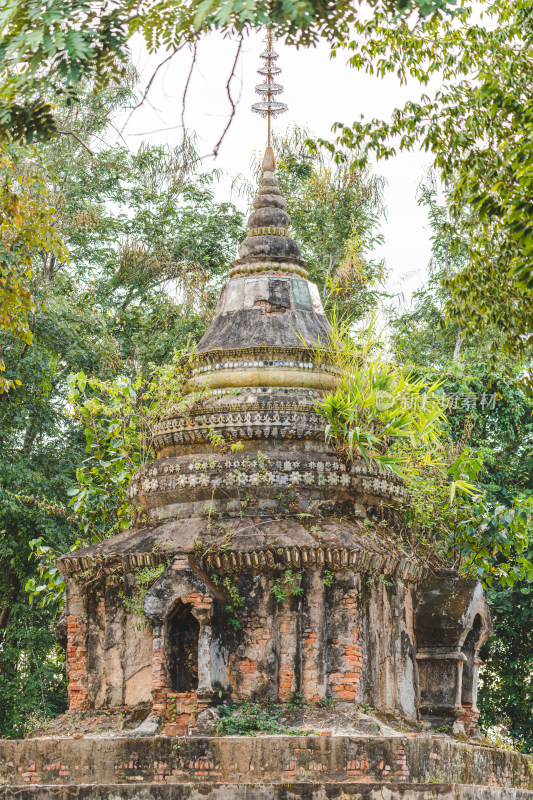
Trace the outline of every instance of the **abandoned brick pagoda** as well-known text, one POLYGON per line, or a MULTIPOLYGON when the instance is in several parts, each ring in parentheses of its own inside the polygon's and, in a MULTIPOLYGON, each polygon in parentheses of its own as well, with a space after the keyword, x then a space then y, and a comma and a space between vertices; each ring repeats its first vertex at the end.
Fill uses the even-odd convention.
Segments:
MULTIPOLYGON (((65 610, 57 635, 66 648, 70 710, 23 741, 0 741, 0 800, 273 800, 533 800, 533 763, 529 757, 495 748, 478 737, 476 695, 480 648, 492 632, 492 624, 482 585, 451 570, 430 570, 404 542, 393 521, 409 499, 401 482, 355 459, 346 463, 325 440, 325 420, 317 411, 317 401, 338 384, 338 366, 319 292, 308 276, 276 178, 273 150, 266 147, 261 185, 249 221, 249 231, 222 289, 212 324, 185 365, 184 401, 168 410, 154 432, 155 461, 141 467, 130 488, 130 503, 141 511, 139 526, 57 560, 67 584, 65 610), (230 708, 249 702, 282 720, 274 735, 242 736, 224 728, 230 708)), ((271 35, 268 31, 260 102, 253 109, 269 116, 282 110, 271 35)))
POLYGON ((264 177, 249 220, 249 231, 220 296, 212 324, 200 342, 190 366, 185 391, 201 395, 188 409, 172 408, 155 430, 156 460, 142 467, 131 488, 131 502, 143 507, 149 523, 62 558, 58 563, 67 580, 66 629, 70 709, 148 706, 150 713, 139 732, 167 731, 177 734, 200 733, 216 718, 215 706, 228 701, 283 703, 323 701, 370 705, 375 709, 423 721, 428 728, 446 725, 470 734, 475 731, 478 651, 491 632, 490 615, 481 584, 450 571, 432 575, 399 541, 373 511, 383 502, 393 507, 408 502, 402 483, 355 460, 347 465, 325 443, 324 420, 316 410, 316 400, 336 385, 335 353, 327 349, 330 327, 316 286, 308 280, 300 249, 289 233, 290 219, 276 177, 273 151, 267 147, 262 167, 264 177), (131 602, 139 590, 139 572, 159 565, 159 575, 143 596, 142 611, 131 602), (219 443, 241 442, 240 450, 219 443), (100 574, 97 582, 86 581, 89 574, 100 574))
MULTIPOLYGON (((409 499, 401 482, 355 459, 346 463, 328 443, 316 402, 338 385, 338 366, 319 292, 308 276, 275 175, 274 153, 269 145, 264 155, 262 181, 249 222, 249 230, 220 294, 212 324, 185 365, 184 401, 168 409, 154 431, 155 461, 141 467, 130 488, 130 500, 143 522, 130 530, 57 560, 67 584, 65 610, 57 635, 66 648, 70 710, 21 741, 0 740, 0 800, 368 800, 533 800, 533 759, 518 753, 501 750, 478 738, 476 698, 480 648, 493 628, 482 585, 451 570, 431 570, 404 542, 394 521, 409 499), (245 736, 223 727, 235 709, 252 703, 256 713, 275 715, 268 734, 245 736)), ((268 30, 257 112, 269 117, 283 111, 272 33, 268 30)))

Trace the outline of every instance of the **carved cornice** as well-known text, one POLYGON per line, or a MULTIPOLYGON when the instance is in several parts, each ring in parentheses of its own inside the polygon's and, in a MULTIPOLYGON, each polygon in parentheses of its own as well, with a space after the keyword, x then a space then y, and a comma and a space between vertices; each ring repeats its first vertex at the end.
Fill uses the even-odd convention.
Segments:
POLYGON ((277 236, 290 237, 290 233, 287 228, 268 226, 261 227, 256 227, 249 230, 247 234, 247 238, 251 237, 260 236, 277 236))
MULTIPOLYGON (((326 568, 336 572, 349 571, 372 575, 385 575, 395 579, 417 584, 426 579, 430 571, 425 565, 406 555, 395 553, 377 552, 362 548, 354 549, 338 547, 277 547, 267 546, 263 549, 247 552, 231 550, 208 554, 204 559, 206 571, 230 574, 242 574, 264 572, 272 572, 274 578, 279 570, 287 568, 313 570, 326 568)), ((120 559, 112 556, 97 560, 82 556, 77 558, 70 556, 60 559, 61 570, 64 575, 72 578, 98 569, 106 574, 120 572, 125 568, 132 569, 159 564, 165 559, 158 551, 146 553, 131 553, 120 559)))
POLYGON ((246 348, 218 348, 183 356, 180 363, 185 367, 196 368, 203 365, 220 363, 222 361, 240 361, 248 363, 252 361, 279 362, 289 361, 311 363, 323 370, 327 364, 335 368, 335 355, 329 350, 325 348, 317 348, 311 349, 306 347, 262 345, 246 348))
POLYGON ((230 269, 229 274, 230 279, 238 277, 244 277, 257 274, 277 276, 278 275, 296 275, 305 279, 308 279, 308 271, 303 267, 298 264, 286 262, 281 262, 277 263, 268 261, 269 262, 259 262, 241 263, 230 269))

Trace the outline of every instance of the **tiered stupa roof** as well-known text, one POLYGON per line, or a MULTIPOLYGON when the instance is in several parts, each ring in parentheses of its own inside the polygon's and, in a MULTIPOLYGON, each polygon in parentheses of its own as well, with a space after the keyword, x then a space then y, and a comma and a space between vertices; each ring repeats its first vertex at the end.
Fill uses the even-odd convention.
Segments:
POLYGON ((317 400, 336 387, 337 371, 328 345, 331 328, 324 312, 317 287, 293 269, 303 270, 299 247, 289 234, 290 218, 284 208, 286 204, 274 176, 275 164, 272 150, 268 147, 263 163, 263 180, 249 220, 250 232, 239 248, 240 259, 233 265, 233 276, 222 288, 213 322, 199 344, 185 392, 201 392, 200 400, 188 411, 173 408, 159 425, 154 439, 159 461, 143 470, 137 483, 139 495, 154 521, 206 513, 241 513, 243 495, 254 494, 253 513, 266 514, 286 509, 289 495, 298 495, 305 508, 319 500, 336 506, 348 504, 353 510, 353 489, 374 490, 377 496, 401 496, 401 485, 377 477, 349 472, 342 461, 328 449, 324 435, 325 420, 316 409, 317 400), (231 443, 242 442, 242 450, 230 450, 231 443))
POLYGON ((265 152, 262 181, 249 222, 249 232, 239 249, 239 258, 231 265, 230 278, 222 288, 212 324, 200 341, 188 367, 190 371, 183 391, 191 397, 190 407, 172 407, 157 426, 154 439, 157 459, 141 468, 130 489, 130 501, 145 508, 149 527, 119 535, 64 559, 65 568, 74 568, 76 560, 94 554, 105 558, 129 554, 134 563, 163 542, 174 552, 191 553, 199 539, 213 537, 213 520, 229 519, 242 532, 232 538, 232 550, 266 553, 274 545, 297 549, 297 559, 326 545, 348 564, 349 554, 365 552, 382 563, 379 544, 361 545, 360 535, 367 538, 358 519, 383 500, 396 504, 406 497, 401 482, 368 468, 362 460, 346 464, 324 439, 325 420, 317 410, 317 400, 337 386, 338 374, 329 340, 331 329, 323 308, 317 286, 308 280, 299 246, 290 235, 290 222, 285 200, 276 180, 274 155, 270 146, 265 152), (321 532, 296 520, 315 514, 323 523, 321 532), (339 526, 339 516, 352 521, 339 526))

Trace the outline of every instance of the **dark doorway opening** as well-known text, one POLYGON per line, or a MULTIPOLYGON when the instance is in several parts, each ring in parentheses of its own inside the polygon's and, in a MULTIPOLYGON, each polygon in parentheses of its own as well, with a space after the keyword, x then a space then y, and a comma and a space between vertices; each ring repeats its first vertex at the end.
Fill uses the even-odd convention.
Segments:
POLYGON ((169 621, 168 636, 168 659, 170 683, 172 689, 179 692, 190 692, 198 689, 198 646, 200 626, 198 621, 193 615, 189 606, 181 606, 169 621))

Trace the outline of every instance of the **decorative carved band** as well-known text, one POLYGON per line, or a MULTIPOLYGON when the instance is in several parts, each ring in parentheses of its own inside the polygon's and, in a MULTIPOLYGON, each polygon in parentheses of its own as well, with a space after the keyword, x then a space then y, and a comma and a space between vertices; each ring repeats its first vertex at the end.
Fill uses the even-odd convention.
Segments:
POLYGON ((310 349, 306 347, 292 346, 259 345, 246 348, 219 348, 199 353, 190 354, 181 358, 180 363, 184 366, 197 366, 205 364, 215 364, 224 361, 239 360, 246 361, 259 360, 277 362, 290 361, 307 362, 319 360, 319 368, 323 369, 325 364, 335 365, 335 358, 330 350, 316 348, 310 349))
MULTIPOLYGON (((322 399, 324 393, 319 390, 302 388, 303 387, 283 387, 250 386, 237 389, 231 387, 215 389, 206 392, 201 396, 205 399, 224 397, 232 397, 239 398, 249 394, 259 395, 266 398, 275 396, 277 398, 285 396, 289 397, 312 398, 316 400, 322 399)), ((301 408, 301 405, 286 403, 281 400, 277 400, 276 406, 281 406, 289 408, 301 408)), ((183 413, 183 409, 176 408, 175 415, 183 413)), ((239 409, 248 408, 248 406, 239 403, 239 409)), ((167 416, 168 417, 172 416, 172 406, 167 416)), ((256 403, 254 405, 255 410, 259 407, 256 403)), ((262 402, 261 407, 265 407, 262 402)))
MULTIPOLYGON (((429 573, 429 569, 415 559, 393 553, 377 552, 363 548, 353 549, 339 547, 274 547, 256 551, 242 552, 230 550, 207 555, 205 567, 210 572, 220 572, 234 574, 250 572, 275 572, 283 568, 318 569, 328 568, 334 571, 348 570, 373 575, 387 575, 396 579, 414 583, 418 583, 426 579, 429 573)), ((65 557, 60 560, 62 573, 70 576, 103 569, 105 573, 120 571, 126 567, 131 570, 136 567, 156 565, 162 562, 165 554, 155 549, 150 552, 142 553, 130 553, 120 559, 114 556, 96 561, 86 557, 65 557)))
POLYGON ((213 432, 222 433, 225 438, 238 440, 247 439, 324 438, 324 419, 314 411, 305 411, 265 410, 249 412, 235 410, 227 413, 216 412, 202 414, 192 418, 183 417, 167 419, 158 424, 154 437, 154 446, 158 452, 165 446, 198 442, 209 442, 213 432))
POLYGON ((313 363, 312 361, 272 360, 241 360, 237 361, 221 361, 215 364, 208 364, 191 368, 191 375, 196 375, 219 370, 250 369, 297 369, 327 372, 334 374, 338 374, 338 369, 332 365, 326 363, 320 364, 313 363))
POLYGON ((229 270, 229 278, 259 274, 275 275, 282 274, 295 274, 307 280, 309 274, 306 269, 296 264, 287 263, 259 262, 247 263, 234 267, 229 270))
POLYGON ((259 236, 268 235, 272 235, 288 237, 290 236, 289 230, 285 228, 277 227, 270 227, 267 226, 263 227, 259 227, 253 228, 248 232, 247 237, 259 236))
MULTIPOLYGON (((219 474, 194 473, 189 475, 185 474, 147 478, 140 483, 145 496, 155 492, 173 492, 188 488, 230 489, 237 487, 273 486, 277 489, 286 487, 315 488, 319 489, 332 488, 348 489, 351 487, 375 496, 402 499, 407 497, 406 489, 383 478, 363 478, 345 473, 317 473, 310 471, 294 471, 288 474, 284 472, 268 471, 249 474, 239 470, 234 470, 219 474)), ((139 487, 133 483, 128 490, 128 496, 132 499, 138 495, 139 487)))
MULTIPOLYGON (((166 429, 165 422, 172 420, 188 426, 195 424, 227 424, 227 422, 236 423, 243 420, 247 423, 270 422, 272 418, 264 416, 265 412, 277 412, 277 414, 288 414, 294 412, 317 414, 315 405, 307 402, 308 397, 303 397, 301 402, 293 402, 295 400, 267 402, 263 403, 257 402, 238 403, 238 396, 236 402, 217 405, 212 407, 204 405, 199 405, 187 411, 179 407, 171 407, 165 416, 155 427, 156 432, 166 429), (257 417, 258 413, 264 415, 257 417)), ((276 421, 282 421, 278 415, 276 421)))
POLYGON ((143 474, 139 474, 129 489, 129 497, 133 500, 138 494, 140 485, 144 496, 158 492, 178 492, 182 489, 207 488, 211 490, 245 487, 273 486, 277 489, 285 487, 327 489, 353 489, 377 496, 403 500, 408 496, 404 485, 396 480, 392 480, 376 470, 370 470, 364 465, 353 465, 352 472, 347 472, 344 464, 337 460, 318 460, 272 459, 264 456, 259 459, 246 458, 233 461, 221 460, 211 457, 206 461, 172 462, 148 466, 143 474))

